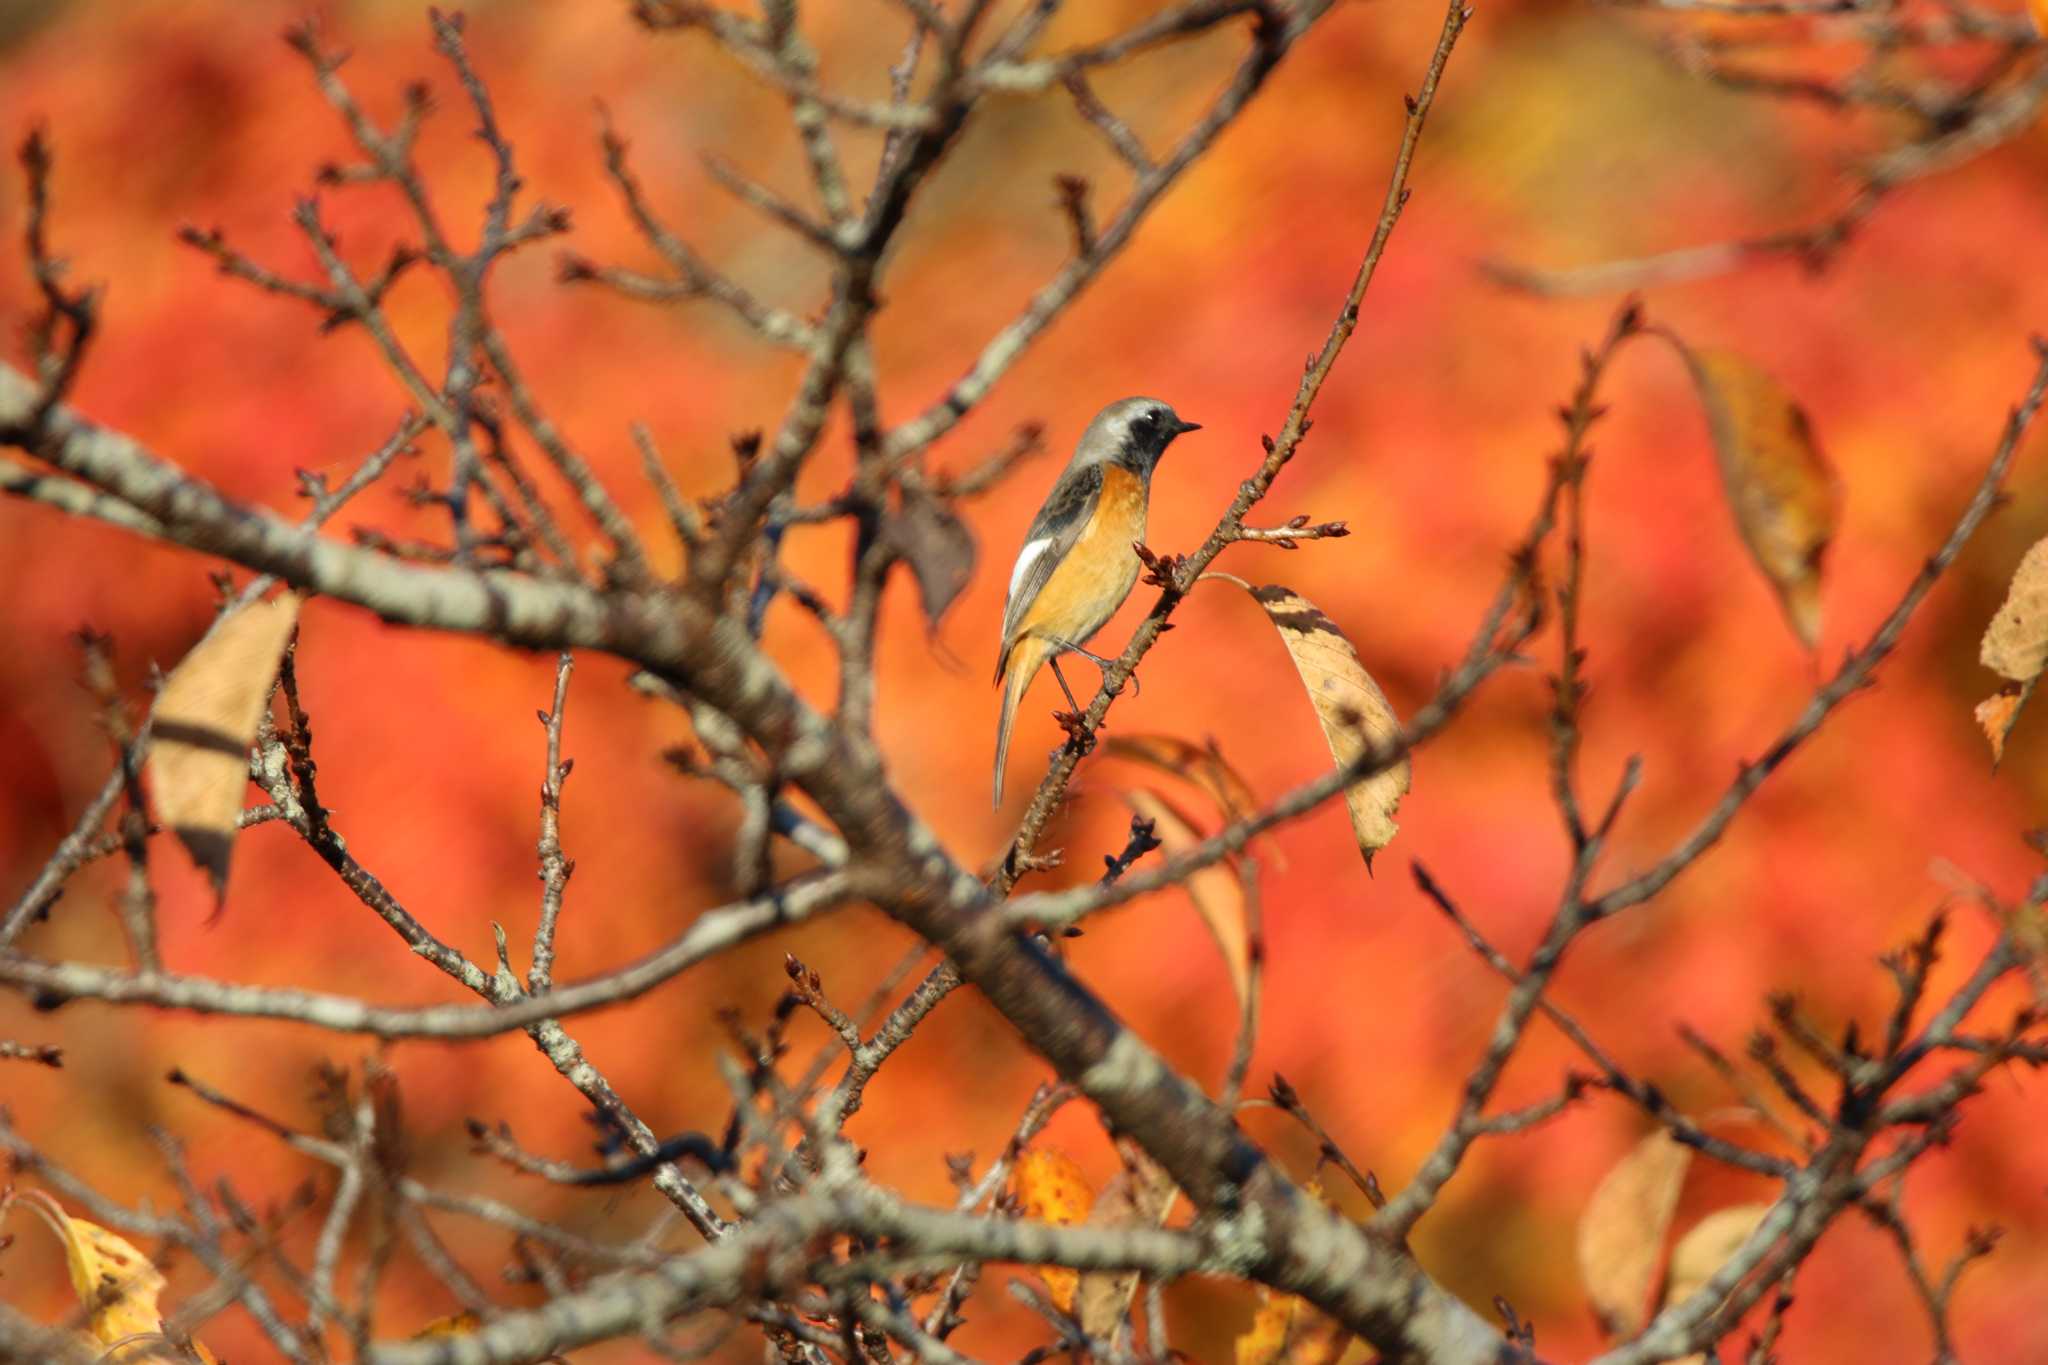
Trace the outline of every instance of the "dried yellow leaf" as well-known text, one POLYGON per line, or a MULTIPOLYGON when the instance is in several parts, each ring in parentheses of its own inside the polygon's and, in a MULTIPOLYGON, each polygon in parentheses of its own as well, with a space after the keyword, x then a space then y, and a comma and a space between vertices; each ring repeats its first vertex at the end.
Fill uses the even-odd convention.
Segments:
POLYGON ((218 899, 223 898, 236 824, 248 779, 248 752, 296 619, 300 599, 288 592, 266 602, 252 603, 216 625, 173 670, 155 703, 150 750, 151 795, 158 817, 175 833, 212 882, 218 899))
MULTIPOLYGON (((1013 1166, 1009 1186, 1023 1217, 1063 1226, 1078 1224, 1088 1217, 1094 1202, 1093 1192, 1083 1172, 1071 1158, 1055 1148, 1043 1147, 1021 1152, 1013 1166)), ((1038 1268, 1052 1299, 1062 1312, 1072 1313, 1080 1274, 1069 1267, 1043 1266, 1038 1268)))
MULTIPOLYGON (((1104 1227, 1158 1227, 1167 1219, 1179 1191, 1169 1174, 1132 1142, 1118 1144, 1125 1168, 1107 1184, 1087 1219, 1090 1225, 1104 1227)), ((1087 1334, 1112 1340, 1130 1308, 1140 1280, 1137 1272, 1091 1272, 1081 1275, 1075 1313, 1087 1334)))
POLYGON ((2013 681, 2028 682, 2038 676, 2048 664, 2048 538, 2036 542, 2024 555, 2011 580, 2005 600, 1987 627, 1979 648, 1982 665, 2013 681))
POLYGON ((130 1338, 161 1335, 162 1316, 157 1303, 167 1281, 137 1248, 110 1230, 89 1221, 69 1216, 54 1198, 34 1190, 17 1196, 58 1238, 65 1248, 67 1266, 73 1287, 88 1314, 91 1334, 100 1345, 110 1345, 130 1338))
POLYGON ((1750 555, 1772 585, 1796 634, 1809 649, 1817 646, 1821 623, 1820 591, 1823 559, 1840 517, 1840 484, 1821 452, 1804 409, 1778 381, 1743 356, 1726 350, 1681 347, 1708 418, 1728 502, 1750 555))
POLYGON ((1602 1328, 1614 1337, 1632 1337, 1646 1322, 1657 1267, 1692 1154, 1661 1129, 1646 1137, 1601 1180, 1581 1214, 1577 1232, 1577 1254, 1582 1278, 1602 1328))
MULTIPOLYGON (((1225 860, 1200 869, 1180 883, 1221 949, 1238 1002, 1244 1001, 1250 988, 1249 889, 1239 868, 1225 860)), ((1124 793, 1127 802, 1135 813, 1152 821, 1164 855, 1171 857, 1195 847, 1204 839, 1186 815, 1156 791, 1141 788, 1124 793)))
POLYGON ((1702 1219, 1682 1236, 1673 1249, 1667 1274, 1664 1303, 1679 1304, 1699 1291, 1728 1262, 1755 1231, 1771 1208, 1767 1202, 1723 1208, 1702 1219))
MULTIPOLYGON (((1280 633, 1318 717, 1333 758, 1339 767, 1352 763, 1376 743, 1390 741, 1401 733, 1400 723, 1382 690, 1365 670, 1354 647, 1325 613, 1299 594, 1279 584, 1249 588, 1280 633)), ((1411 765, 1406 757, 1384 770, 1359 780, 1346 790, 1346 800, 1355 836, 1369 871, 1375 852, 1390 843, 1398 828, 1393 818, 1411 783, 1411 765)))

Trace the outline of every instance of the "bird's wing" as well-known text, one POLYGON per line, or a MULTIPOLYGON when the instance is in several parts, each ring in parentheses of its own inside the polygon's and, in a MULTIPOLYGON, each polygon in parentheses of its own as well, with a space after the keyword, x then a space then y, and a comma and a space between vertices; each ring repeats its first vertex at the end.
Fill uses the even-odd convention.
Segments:
POLYGON ((1014 567, 1004 616, 998 665, 999 674, 1029 608, 1087 526, 1100 499, 1103 482, 1102 465, 1092 464, 1065 472, 1052 489, 1031 526, 1014 567))

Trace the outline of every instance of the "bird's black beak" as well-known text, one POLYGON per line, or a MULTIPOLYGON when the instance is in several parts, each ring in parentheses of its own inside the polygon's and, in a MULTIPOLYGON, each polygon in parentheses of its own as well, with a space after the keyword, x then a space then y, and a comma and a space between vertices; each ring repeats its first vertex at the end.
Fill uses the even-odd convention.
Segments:
POLYGON ((1184 434, 1202 429, 1201 424, 1187 421, 1176 418, 1175 435, 1184 434))

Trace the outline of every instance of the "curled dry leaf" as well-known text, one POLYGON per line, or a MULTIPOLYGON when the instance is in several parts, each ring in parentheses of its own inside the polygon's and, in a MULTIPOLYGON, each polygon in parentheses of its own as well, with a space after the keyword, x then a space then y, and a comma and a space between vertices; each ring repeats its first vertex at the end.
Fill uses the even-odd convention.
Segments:
POLYGON ((300 606, 299 598, 289 593, 247 606, 216 625, 172 671, 155 704, 150 749, 151 796, 159 819, 171 828, 212 882, 217 900, 223 899, 236 824, 248 778, 248 753, 300 606))
POLYGON ((1614 1337, 1629 1338, 1643 1327, 1665 1241, 1692 1154, 1661 1128, 1644 1139, 1609 1171, 1594 1191, 1578 1222, 1577 1251, 1581 1276, 1603 1330, 1614 1337))
MULTIPOLYGON (((1175 736, 1159 734, 1129 734, 1105 738, 1101 749, 1106 755, 1137 763, 1174 776, 1202 790, 1214 803, 1221 818, 1231 821, 1241 820, 1259 810, 1258 798, 1248 782, 1226 761, 1213 738, 1203 745, 1175 736)), ((1271 836, 1261 835, 1259 843, 1277 867, 1285 868, 1285 857, 1271 836)))
MULTIPOLYGON (((1333 757, 1340 768, 1356 760, 1374 744, 1390 741, 1399 735, 1402 727, 1387 698, 1363 666, 1354 647, 1325 613, 1299 594, 1279 584, 1248 588, 1280 633, 1314 708, 1333 757)), ((1404 755, 1397 763, 1350 786, 1345 797, 1358 846, 1370 872, 1374 854, 1392 840, 1398 828, 1393 818, 1411 783, 1411 764, 1404 755)))
MULTIPOLYGON (((1166 1221, 1178 1194, 1177 1186, 1161 1167, 1132 1142, 1118 1143, 1125 1168, 1107 1185, 1088 1216, 1088 1224, 1101 1227, 1158 1227, 1166 1221)), ((1113 1340, 1136 1294, 1140 1278, 1136 1272, 1091 1272, 1081 1275, 1074 1311, 1086 1333, 1094 1337, 1113 1340)))
MULTIPOLYGON (((1244 1001, 1250 988, 1249 891, 1240 868, 1226 860, 1200 869, 1180 883, 1214 937, 1224 957, 1238 1002, 1244 1001)), ((1165 855, 1170 858, 1195 847, 1204 838, 1190 819, 1177 807, 1156 791, 1139 787, 1124 794, 1133 812, 1152 821, 1165 855)))
POLYGON ((2048 664, 2048 538, 2035 543, 2024 555, 2011 580, 2005 600, 1987 627, 1979 648, 1982 665, 2011 680, 2024 683, 2035 679, 2048 664))
POLYGON ((904 489, 899 510, 887 519, 885 534, 901 558, 909 565, 918 585, 929 629, 936 630, 943 616, 970 579, 976 555, 975 541, 963 521, 933 495, 920 489, 904 489))
MULTIPOLYGON (((1093 1190, 1077 1164, 1063 1152, 1051 1147, 1041 1147, 1022 1152, 1015 1161, 1009 1183, 1010 1191, 1024 1218, 1065 1226, 1077 1224, 1088 1218, 1094 1202, 1093 1190)), ((1064 1312, 1073 1313, 1080 1274, 1071 1268, 1053 1266, 1038 1267, 1053 1301, 1064 1312)))
POLYGON ((1680 1303, 1699 1291, 1729 1261, 1760 1225, 1772 1206, 1766 1202, 1724 1208, 1707 1216, 1690 1228, 1672 1249, 1663 1301, 1667 1305, 1680 1303))
POLYGON ((88 1317, 91 1336, 102 1347, 123 1343, 123 1361, 165 1360, 196 1361, 215 1365, 215 1357, 199 1342, 179 1343, 164 1334, 158 1301, 167 1284, 164 1277, 142 1252, 119 1235, 90 1221, 69 1216, 55 1199, 36 1190, 15 1196, 55 1234, 64 1247, 70 1279, 88 1317))
MULTIPOLYGON (((1251 1326, 1235 1340, 1236 1365, 1336 1365, 1351 1340, 1348 1330, 1301 1298, 1260 1287, 1260 1305, 1251 1326)), ((1309 1180, 1304 1187, 1311 1196, 1327 1203, 1318 1181, 1309 1180)))
POLYGON ((1742 355, 1723 350, 1695 348, 1678 343, 1698 390, 1708 420, 1728 501, 1747 549, 1776 592, 1790 624, 1809 650, 1817 646, 1821 622, 1820 591, 1823 559, 1840 517, 1840 483, 1822 454, 1803 407, 1776 380, 1742 355))
POLYGON ((2002 760, 2005 744, 2021 712, 2030 699, 2048 662, 2048 538, 2031 545, 2014 572, 2004 601, 1987 626, 1980 645, 1980 659, 1984 666, 2010 680, 2008 685, 1976 706, 1974 714, 1991 747, 1994 770, 2002 760))

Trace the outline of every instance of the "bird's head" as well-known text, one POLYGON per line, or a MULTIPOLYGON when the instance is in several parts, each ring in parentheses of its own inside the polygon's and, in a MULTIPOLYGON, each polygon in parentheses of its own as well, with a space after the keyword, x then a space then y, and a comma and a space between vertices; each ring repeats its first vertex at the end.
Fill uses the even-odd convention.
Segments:
POLYGON ((1146 397, 1132 397, 1113 403, 1098 414, 1080 438, 1074 463, 1116 462, 1148 477, 1168 445, 1181 434, 1201 429, 1198 423, 1184 421, 1166 402, 1146 397))

